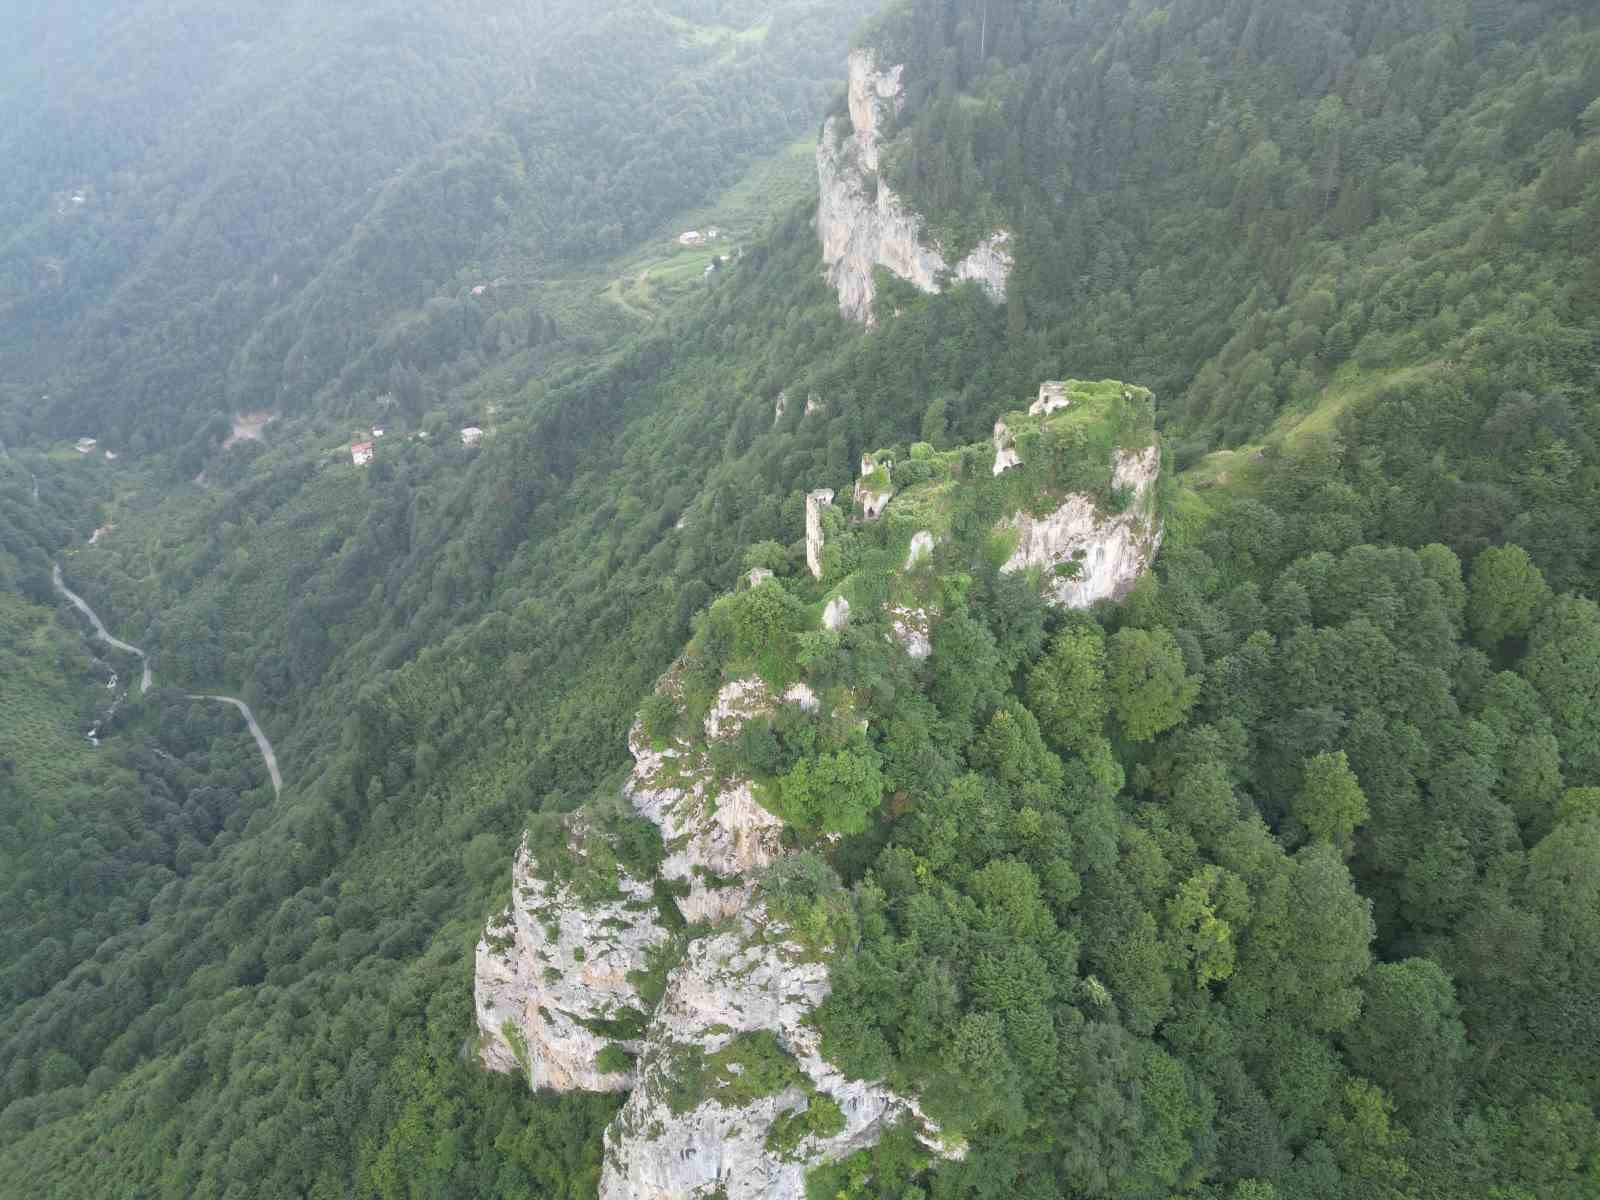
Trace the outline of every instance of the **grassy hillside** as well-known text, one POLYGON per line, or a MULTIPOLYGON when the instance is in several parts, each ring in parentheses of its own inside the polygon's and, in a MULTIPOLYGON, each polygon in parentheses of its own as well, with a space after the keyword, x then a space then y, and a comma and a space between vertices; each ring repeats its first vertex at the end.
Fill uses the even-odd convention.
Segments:
MULTIPOLYGON (((90 755, 84 732, 93 722, 92 677, 84 648, 76 630, 57 626, 51 610, 31 603, 14 593, 0 593, 0 737, 0 762, 6 777, 6 826, 50 820, 50 812, 39 810, 61 791, 90 755)), ((19 839, 7 838, 8 849, 16 847, 19 839)))

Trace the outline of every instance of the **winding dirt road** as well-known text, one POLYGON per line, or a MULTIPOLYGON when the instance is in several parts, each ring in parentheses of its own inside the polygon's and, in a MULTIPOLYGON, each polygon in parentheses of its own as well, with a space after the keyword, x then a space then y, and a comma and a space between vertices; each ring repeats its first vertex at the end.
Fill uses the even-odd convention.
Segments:
MULTIPOLYGON (((138 657, 143 667, 140 694, 148 693, 153 683, 153 675, 148 656, 141 649, 114 637, 86 601, 66 586, 59 563, 53 565, 53 583, 56 589, 79 611, 88 618, 94 629, 96 637, 112 647, 138 657)), ((200 694, 187 694, 188 699, 224 703, 234 707, 243 715, 267 767, 276 795, 281 795, 282 778, 274 750, 247 703, 236 697, 200 694)))
POLYGON ((193 700, 213 701, 228 704, 238 709, 245 719, 248 727, 256 742, 268 769, 276 794, 281 794, 282 780, 274 750, 258 723, 248 704, 237 698, 218 695, 190 694, 186 698, 193 700))
POLYGON ((53 565, 52 583, 93 625, 96 637, 116 649, 135 655, 141 660, 143 671, 140 691, 147 694, 153 683, 153 675, 148 658, 142 650, 115 637, 109 632, 98 616, 82 597, 66 587, 60 567, 58 563, 53 565))

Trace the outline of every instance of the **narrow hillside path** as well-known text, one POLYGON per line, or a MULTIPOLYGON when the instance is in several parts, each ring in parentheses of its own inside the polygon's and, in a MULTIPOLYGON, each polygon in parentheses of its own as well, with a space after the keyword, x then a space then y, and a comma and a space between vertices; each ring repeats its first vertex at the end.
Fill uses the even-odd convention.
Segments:
MULTIPOLYGON (((153 674, 148 656, 144 651, 113 636, 84 599, 65 585, 60 565, 55 563, 52 578, 55 587, 76 609, 88 618, 94 629, 96 637, 112 647, 139 657, 143 668, 140 693, 148 693, 153 683, 153 674)), ((188 694, 189 699, 217 702, 233 706, 243 715, 267 767, 276 795, 281 795, 282 778, 274 750, 247 703, 236 697, 218 695, 188 694)))

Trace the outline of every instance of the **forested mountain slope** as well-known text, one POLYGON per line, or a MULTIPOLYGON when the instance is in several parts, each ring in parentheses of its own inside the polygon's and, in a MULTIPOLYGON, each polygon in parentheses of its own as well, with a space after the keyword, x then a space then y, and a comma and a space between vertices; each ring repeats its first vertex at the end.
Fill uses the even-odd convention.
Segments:
MULTIPOLYGON (((793 891, 844 930, 819 1024, 824 1052, 846 1070, 916 1096, 969 1141, 966 1161, 939 1165, 901 1135, 813 1180, 817 1195, 1340 1197, 1586 1197, 1600 1172, 1597 1057, 1600 613, 1594 606, 1600 495, 1593 291, 1597 195, 1593 15, 1577 4, 1009 3, 916 5, 865 39, 907 66, 900 187, 954 253, 970 224, 1013 228, 1017 266, 1003 307, 975 286, 931 296, 882 277, 876 331, 845 324, 824 282, 810 207, 797 208, 692 302, 605 357, 416 363, 432 404, 499 408, 483 447, 395 442, 366 473, 330 458, 351 424, 333 390, 264 447, 195 448, 210 488, 144 482, 113 497, 121 530, 73 560, 76 576, 138 644, 247 690, 291 770, 282 802, 239 814, 198 856, 165 851, 149 876, 75 841, 76 879, 111 894, 159 878, 122 927, 72 939, 11 991, 0 1035, 0 1191, 23 1195, 595 1195, 613 1098, 535 1096, 470 1064, 472 949, 523 830, 618 789, 638 705, 747 565, 799 577, 805 492, 852 487, 862 452, 979 443, 1046 378, 1113 376, 1151 386, 1177 475, 1156 570, 1123 604, 1089 617, 1054 612, 975 541, 941 564, 946 631, 919 667, 869 635, 806 645, 807 665, 861 693, 874 716, 858 752, 886 781, 879 804, 793 891), (1021 170, 950 192, 936 146, 991 164, 994 128, 1021 140, 1021 170), (1319 111, 1338 135, 1337 173, 1315 139, 1319 111), (1439 87, 1407 87, 1438 56, 1439 87)), ((36 562, 94 522, 80 513, 45 535, 36 562)), ((354 335, 317 370, 340 370, 374 342, 354 335)), ((193 377, 245 386, 239 373, 201 363, 193 377)))
POLYGON ((609 256, 736 178, 752 157, 807 133, 843 36, 868 9, 865 2, 686 0, 664 4, 414 4, 366 0, 356 5, 117 4, 107 13, 58 12, 8 49, 0 99, 11 115, 0 151, 15 168, 0 187, 0 361, 14 396, 10 433, 96 434, 137 451, 192 442, 215 416, 235 408, 304 408, 326 387, 341 398, 382 392, 390 367, 433 368, 454 357, 490 315, 462 302, 474 284, 515 270, 520 280, 577 259, 609 256), (409 338, 395 338, 395 320, 433 300, 446 307, 409 338), (387 331, 380 365, 361 357, 387 331))
MULTIPOLYGON (((1195 434, 1185 454, 1259 435, 1282 409, 1311 405, 1333 372, 1348 362, 1364 372, 1459 356, 1489 331, 1501 342, 1527 338, 1556 354, 1562 327, 1593 322, 1600 293, 1591 249, 1600 230, 1593 186, 1599 164, 1579 143, 1597 130, 1600 81, 1590 6, 1575 2, 1315 0, 1279 5, 1228 0, 1043 5, 925 0, 895 7, 869 37, 885 63, 907 63, 907 104, 882 174, 920 212, 953 261, 998 224, 1012 228, 1018 266, 1010 291, 1014 330, 1030 330, 1015 352, 1042 357, 1066 352, 1084 373, 1117 373, 1155 386, 1195 434)), ((1567 336, 1565 354, 1582 357, 1588 344, 1567 336)))

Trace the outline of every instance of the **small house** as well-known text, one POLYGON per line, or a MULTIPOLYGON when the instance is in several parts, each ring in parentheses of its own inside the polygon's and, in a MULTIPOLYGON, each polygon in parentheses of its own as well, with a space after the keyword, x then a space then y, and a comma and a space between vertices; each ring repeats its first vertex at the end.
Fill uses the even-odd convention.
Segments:
POLYGON ((679 244, 688 247, 701 245, 705 240, 704 235, 695 230, 689 230, 679 235, 678 240, 679 244))
POLYGON ((477 446, 481 441, 485 432, 479 427, 472 426, 461 429, 461 439, 464 446, 469 448, 477 446))
POLYGON ((359 467, 369 465, 374 457, 374 443, 369 441, 351 444, 351 453, 353 464, 359 467))
POLYGON ((97 439, 89 437, 81 437, 77 442, 75 446, 76 451, 82 455, 87 455, 93 451, 97 445, 97 439))

